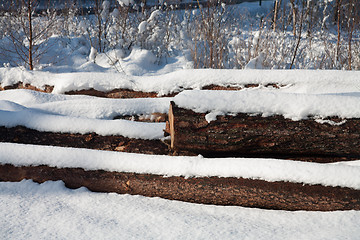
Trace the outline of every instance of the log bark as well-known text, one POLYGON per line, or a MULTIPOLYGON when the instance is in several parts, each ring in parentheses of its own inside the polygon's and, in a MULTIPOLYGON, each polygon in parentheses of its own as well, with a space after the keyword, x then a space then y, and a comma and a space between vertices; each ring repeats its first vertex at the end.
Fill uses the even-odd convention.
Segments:
POLYGON ((2 87, 0 84, 0 91, 16 89, 25 89, 37 91, 41 92, 50 93, 53 91, 54 86, 46 85, 43 86, 43 89, 38 88, 29 84, 25 84, 21 82, 20 82, 13 85, 2 87))
POLYGON ((320 185, 309 185, 300 183, 280 182, 268 182, 261 180, 256 180, 240 178, 227 178, 211 177, 195 178, 173 177, 165 177, 158 175, 129 173, 121 172, 109 172, 101 170, 86 170, 79 168, 60 168, 45 166, 15 166, 7 164, 2 166, 0 163, 0 181, 20 181, 23 179, 31 179, 36 182, 40 183, 50 180, 60 180, 64 181, 65 185, 70 188, 78 188, 85 185, 90 191, 103 192, 114 192, 124 194, 128 194, 141 195, 151 197, 160 197, 168 199, 185 201, 195 203, 225 205, 234 205, 270 209, 293 210, 329 211, 340 210, 360 210, 360 191, 348 188, 334 187, 328 187, 320 185))
POLYGON ((170 154, 168 146, 159 140, 149 140, 128 138, 123 136, 102 136, 95 133, 83 134, 60 133, 46 132, 42 132, 24 127, 20 126, 12 128, 0 127, 0 142, 8 142, 25 144, 44 145, 79 148, 85 148, 89 149, 113 151, 149 154, 155 154, 166 155, 170 154))
MULTIPOLYGON (((120 88, 109 91, 101 91, 91 88, 92 89, 81 90, 77 90, 65 92, 64 94, 69 95, 86 95, 107 98, 146 98, 169 97, 173 97, 181 92, 181 90, 164 95, 160 96, 155 92, 149 92, 135 91, 130 89, 126 89, 120 88)), ((255 88, 259 87, 274 88, 278 89, 281 88, 286 87, 286 85, 281 85, 274 83, 269 83, 265 85, 255 84, 246 84, 243 86, 233 86, 229 85, 225 86, 214 85, 214 84, 204 86, 200 89, 209 90, 227 90, 232 91, 237 90, 241 90, 245 88, 255 88)), ((29 84, 25 84, 21 82, 8 86, 2 87, 0 84, 0 91, 12 89, 26 89, 43 92, 50 93, 54 90, 54 86, 45 85, 42 89, 36 87, 29 84)), ((185 90, 186 88, 182 89, 185 90)))
MULTIPOLYGON (((171 146, 173 150, 185 150, 208 157, 230 156, 273 157, 289 159, 293 158, 306 159, 310 161, 325 162, 360 159, 360 119, 347 119, 343 124, 333 125, 326 123, 320 123, 312 119, 307 119, 299 121, 293 121, 278 115, 265 117, 240 113, 235 116, 218 116, 216 121, 208 123, 205 119, 206 113, 197 113, 191 110, 180 108, 171 101, 169 119, 173 119, 173 124, 169 124, 169 129, 165 130, 171 135, 171 146)), ((333 118, 330 120, 339 122, 342 120, 333 118)))
POLYGON ((86 95, 99 97, 108 98, 156 98, 158 93, 154 92, 146 92, 136 91, 128 89, 115 89, 107 92, 95 90, 96 89, 88 89, 86 90, 79 90, 66 92, 65 94, 70 95, 86 95))

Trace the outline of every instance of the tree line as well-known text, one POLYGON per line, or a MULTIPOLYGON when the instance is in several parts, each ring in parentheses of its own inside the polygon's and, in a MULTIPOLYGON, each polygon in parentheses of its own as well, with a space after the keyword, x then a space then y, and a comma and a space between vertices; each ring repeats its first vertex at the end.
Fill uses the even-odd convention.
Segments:
MULTIPOLYGON (((255 15, 250 10, 246 12, 238 5, 227 5, 224 1, 212 0, 197 4, 196 8, 180 10, 165 1, 162 5, 149 9, 144 2, 136 2, 132 0, 118 0, 114 8, 107 0, 92 0, 93 11, 79 15, 81 8, 72 1, 64 1, 65 11, 60 12, 51 0, 47 2, 47 7, 40 13, 35 10, 39 8, 40 0, 9 0, 6 7, 9 11, 0 16, 0 38, 2 42, 0 49, 0 58, 10 58, 12 66, 24 66, 32 71, 52 46, 49 40, 55 36, 61 36, 62 40, 77 37, 83 37, 88 47, 105 54, 111 49, 120 49, 125 57, 134 47, 151 51, 160 62, 170 56, 182 54, 191 59, 194 68, 261 68, 284 69, 302 68, 307 69, 337 69, 360 70, 360 0, 274 0, 269 8, 255 15)), ((111 59, 115 64, 119 59, 111 59)), ((262 1, 263 7, 266 1, 262 1)))

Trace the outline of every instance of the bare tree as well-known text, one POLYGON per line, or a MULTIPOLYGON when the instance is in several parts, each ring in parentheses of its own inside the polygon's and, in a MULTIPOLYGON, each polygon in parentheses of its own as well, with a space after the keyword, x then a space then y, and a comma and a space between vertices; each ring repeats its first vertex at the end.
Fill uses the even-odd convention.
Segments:
POLYGON ((278 16, 280 9, 281 4, 281 0, 275 0, 274 4, 274 8, 273 12, 274 10, 273 21, 273 31, 276 31, 278 16))
POLYGON ((337 32, 337 36, 336 53, 336 62, 339 62, 340 50, 341 32, 341 19, 342 15, 341 14, 342 0, 336 0, 336 16, 337 32))
POLYGON ((296 37, 296 26, 297 12, 297 8, 295 4, 295 1, 294 0, 290 0, 292 12, 292 17, 293 33, 294 37, 296 37))
POLYGON ((207 1, 205 8, 198 2, 199 10, 198 14, 193 16, 192 28, 190 29, 190 33, 193 43, 191 49, 195 68, 203 67, 210 68, 224 68, 225 50, 226 40, 227 36, 225 31, 226 27, 223 20, 226 16, 225 5, 220 3, 222 2, 217 0, 207 1))
POLYGON ((299 30, 296 44, 292 59, 290 67, 291 70, 293 66, 294 65, 297 54, 300 44, 302 36, 303 23, 306 11, 305 4, 305 0, 303 0, 302 3, 303 6, 302 7, 300 18, 299 26, 298 28, 299 30))
POLYGON ((42 13, 38 11, 39 0, 14 0, 8 1, 10 12, 6 15, 7 27, 5 36, 12 44, 11 48, 1 47, 0 51, 13 57, 11 60, 17 65, 22 65, 33 71, 36 64, 47 50, 47 42, 51 35, 51 29, 54 24, 56 15, 48 9, 42 13))
POLYGON ((352 41, 353 35, 355 28, 355 26, 358 26, 359 22, 359 18, 358 13, 359 15, 359 9, 358 5, 360 4, 359 0, 350 0, 347 4, 347 19, 346 24, 348 39, 348 70, 352 70, 352 41))

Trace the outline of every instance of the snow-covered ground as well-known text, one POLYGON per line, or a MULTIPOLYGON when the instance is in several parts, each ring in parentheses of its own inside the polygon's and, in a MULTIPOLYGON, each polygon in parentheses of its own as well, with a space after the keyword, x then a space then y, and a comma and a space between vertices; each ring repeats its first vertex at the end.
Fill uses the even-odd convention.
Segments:
POLYGON ((0 238, 5 240, 10 239, 149 239, 238 239, 275 240, 292 239, 296 240, 323 239, 339 240, 350 239, 358 239, 360 232, 359 228, 360 216, 360 211, 312 212, 294 212, 251 209, 239 207, 232 207, 214 206, 186 203, 155 198, 150 198, 139 196, 121 195, 110 193, 93 193, 84 188, 73 190, 66 189, 62 181, 39 184, 26 180, 18 183, 0 182, 0 238))

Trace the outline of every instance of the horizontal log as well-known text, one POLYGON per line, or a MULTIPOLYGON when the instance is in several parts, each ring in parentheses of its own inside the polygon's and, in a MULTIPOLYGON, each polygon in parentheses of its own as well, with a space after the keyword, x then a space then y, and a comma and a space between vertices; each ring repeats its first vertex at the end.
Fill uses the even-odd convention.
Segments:
POLYGON ((121 119, 133 121, 144 122, 166 122, 167 117, 168 115, 167 113, 163 113, 155 112, 156 113, 137 115, 122 115, 116 116, 112 119, 121 119))
POLYGON ((155 98, 157 97, 157 93, 153 92, 147 92, 135 91, 128 89, 115 89, 107 92, 95 90, 96 89, 89 89, 85 90, 81 90, 71 91, 65 92, 65 94, 70 95, 87 95, 99 97, 110 98, 155 98))
POLYGON ((50 93, 53 91, 54 86, 45 85, 43 89, 38 88, 29 84, 25 84, 21 82, 18 83, 13 85, 7 86, 4 87, 0 86, 0 91, 6 90, 19 89, 25 89, 37 91, 41 92, 50 93))
POLYGON ((341 210, 360 210, 360 191, 348 188, 332 187, 327 187, 320 185, 306 185, 300 183, 280 182, 268 182, 261 180, 255 180, 240 178, 225 178, 213 177, 195 178, 173 177, 165 177, 157 175, 116 172, 109 172, 100 170, 94 171, 87 171, 80 168, 59 168, 43 166, 17 167, 8 164, 4 165, 0 165, 0 181, 20 181, 23 179, 32 179, 33 181, 41 183, 49 180, 63 180, 68 188, 78 188, 83 186, 92 191, 101 192, 114 192, 124 194, 131 194, 185 201, 195 203, 223 205, 232 205, 270 209, 293 210, 328 211, 341 210))
MULTIPOLYGON (((154 98, 159 97, 157 92, 150 92, 136 91, 129 89, 119 88, 108 91, 101 91, 91 88, 92 89, 74 90, 63 93, 69 95, 86 95, 99 97, 110 98, 154 98)), ((21 82, 8 86, 2 87, 0 84, 0 91, 14 89, 26 89, 43 92, 50 93, 54 90, 54 86, 45 85, 43 89, 38 88, 29 84, 25 84, 21 82)), ((208 90, 241 90, 245 88, 254 88, 261 86, 258 84, 246 84, 243 86, 231 86, 229 85, 225 86, 221 86, 212 84, 208 85, 202 87, 201 89, 208 90)), ((269 83, 262 87, 271 88, 279 88, 286 87, 283 85, 279 85, 275 83, 269 83)), ((182 91, 181 89, 177 91, 166 95, 162 95, 161 97, 172 97, 176 95, 182 91)), ((182 90, 192 90, 185 88, 182 90)))
POLYGON ((214 85, 216 84, 207 85, 201 88, 203 90, 232 90, 230 91, 237 90, 241 90, 245 88, 253 88, 262 87, 260 86, 267 88, 275 88, 277 89, 282 88, 287 86, 285 85, 281 85, 274 83, 269 83, 265 85, 255 84, 246 84, 243 86, 242 87, 238 86, 233 86, 229 85, 225 86, 214 85))
POLYGON ((95 133, 83 134, 60 133, 46 132, 42 132, 24 127, 20 126, 12 128, 0 127, 0 142, 7 142, 27 144, 44 145, 67 147, 82 148, 102 150, 149 154, 157 154, 166 155, 171 153, 168 146, 159 140, 149 140, 128 138, 123 136, 102 136, 95 133))
MULTIPOLYGON (((180 108, 171 101, 169 113, 169 119, 172 119, 173 124, 168 124, 167 132, 171 135, 171 145, 174 150, 186 150, 209 157, 228 156, 260 156, 286 158, 301 158, 305 157, 322 159, 321 162, 329 162, 341 160, 345 160, 360 159, 360 119, 347 119, 344 123, 337 125, 332 125, 325 123, 320 123, 311 118, 298 121, 294 121, 278 115, 266 117, 259 115, 252 115, 240 113, 235 116, 218 116, 216 121, 206 122, 205 117, 206 113, 197 113, 191 110, 180 108)), ((340 122, 341 119, 333 118, 330 120, 340 122)))

